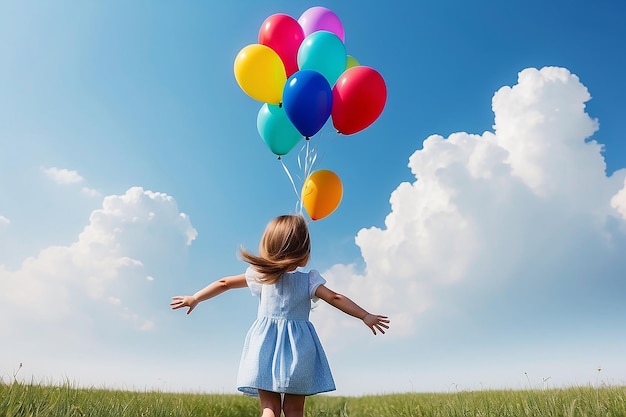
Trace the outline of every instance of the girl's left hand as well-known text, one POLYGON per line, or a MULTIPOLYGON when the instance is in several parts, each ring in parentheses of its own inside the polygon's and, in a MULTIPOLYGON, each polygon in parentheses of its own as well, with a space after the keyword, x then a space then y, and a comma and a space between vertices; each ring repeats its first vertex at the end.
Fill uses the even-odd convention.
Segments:
POLYGON ((173 310, 179 309, 184 307, 188 307, 186 314, 190 314, 197 305, 198 301, 192 296, 173 296, 170 305, 173 310))
POLYGON ((363 321, 372 331, 375 336, 377 333, 377 329, 380 334, 385 334, 385 329, 389 329, 389 325, 390 321, 387 316, 375 315, 371 314, 367 314, 363 319, 363 321))

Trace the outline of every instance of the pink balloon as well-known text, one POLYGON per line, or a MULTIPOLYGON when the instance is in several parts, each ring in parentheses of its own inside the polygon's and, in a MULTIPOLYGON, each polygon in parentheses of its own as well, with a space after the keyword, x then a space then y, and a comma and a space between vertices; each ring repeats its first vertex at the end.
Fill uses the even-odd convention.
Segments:
POLYGON ((304 32, 305 37, 316 31, 325 30, 333 33, 339 37, 345 43, 345 35, 343 26, 340 20, 336 14, 325 7, 317 6, 308 9, 301 15, 298 21, 304 32))
POLYGON ((287 78, 298 70, 297 55, 300 45, 305 37, 302 29, 298 22, 289 15, 279 13, 270 16, 263 22, 258 35, 259 44, 265 45, 273 49, 280 57, 285 67, 287 78))

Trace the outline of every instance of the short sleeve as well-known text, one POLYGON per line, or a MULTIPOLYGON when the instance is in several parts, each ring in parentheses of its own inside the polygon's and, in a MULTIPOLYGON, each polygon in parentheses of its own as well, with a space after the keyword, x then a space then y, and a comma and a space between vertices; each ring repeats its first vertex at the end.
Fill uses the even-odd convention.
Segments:
POLYGON ((310 297, 313 302, 318 302, 319 298, 315 296, 315 292, 320 285, 325 285, 326 281, 320 274, 317 270, 311 270, 308 275, 309 275, 309 293, 310 297))
POLYGON ((252 295, 256 296, 260 295, 263 284, 258 280, 259 273, 252 268, 253 267, 248 267, 245 272, 245 276, 247 284, 252 294, 252 295))

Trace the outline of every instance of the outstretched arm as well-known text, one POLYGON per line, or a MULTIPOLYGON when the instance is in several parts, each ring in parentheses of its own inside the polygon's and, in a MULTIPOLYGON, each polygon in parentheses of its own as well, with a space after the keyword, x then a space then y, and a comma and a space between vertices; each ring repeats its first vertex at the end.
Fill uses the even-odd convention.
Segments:
POLYGON ((320 285, 316 290, 315 295, 319 298, 325 301, 331 305, 347 314, 360 319, 370 328, 375 335, 377 330, 381 333, 386 334, 384 329, 388 329, 390 321, 387 316, 375 315, 369 313, 347 297, 341 294, 335 292, 322 285, 320 285))
POLYGON ((170 305, 174 310, 179 308, 188 307, 187 314, 191 313, 198 303, 209 299, 221 294, 231 289, 238 288, 242 288, 247 286, 245 274, 241 274, 239 275, 225 277, 210 284, 206 287, 200 290, 191 296, 173 296, 170 305))

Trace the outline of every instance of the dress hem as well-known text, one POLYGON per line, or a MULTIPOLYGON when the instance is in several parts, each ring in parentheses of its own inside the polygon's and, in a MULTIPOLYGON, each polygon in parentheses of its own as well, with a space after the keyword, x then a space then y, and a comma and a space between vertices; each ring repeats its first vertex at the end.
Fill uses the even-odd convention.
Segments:
POLYGON ((310 396, 323 393, 331 392, 336 390, 336 387, 329 388, 320 390, 316 390, 313 392, 306 393, 296 392, 291 392, 289 389, 279 390, 268 389, 252 387, 238 387, 237 390, 245 395, 253 397, 258 397, 258 391, 259 389, 271 392, 276 392, 282 394, 300 395, 305 396, 310 396))

